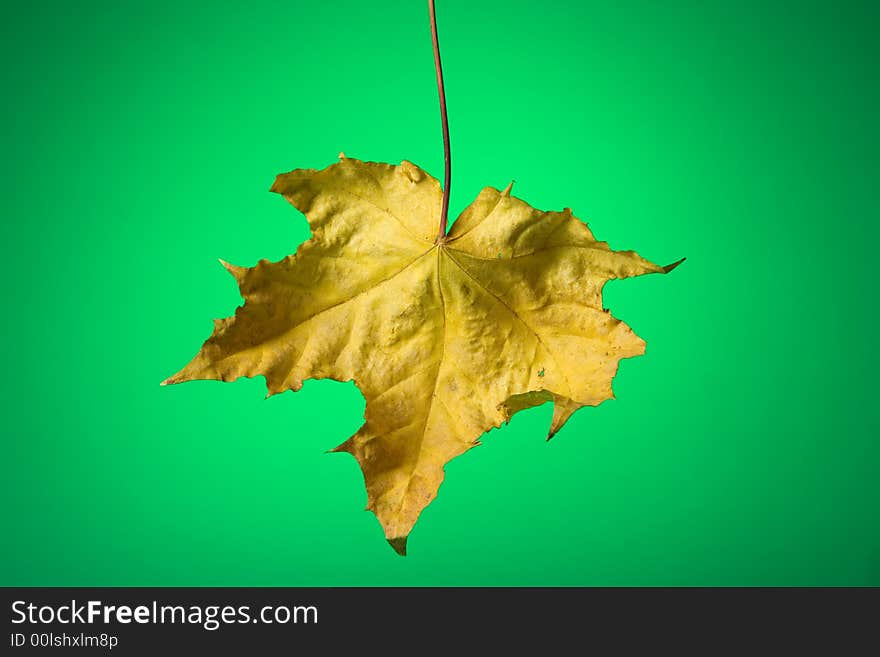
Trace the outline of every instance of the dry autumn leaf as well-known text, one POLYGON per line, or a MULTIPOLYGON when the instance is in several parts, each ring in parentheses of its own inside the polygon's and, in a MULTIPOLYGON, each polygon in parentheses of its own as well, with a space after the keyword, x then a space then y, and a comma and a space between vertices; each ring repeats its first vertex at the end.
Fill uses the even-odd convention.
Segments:
POLYGON ((276 263, 261 261, 252 269, 224 264, 236 279, 245 302, 231 318, 216 321, 214 332, 191 362, 164 383, 204 379, 229 380, 264 375, 270 395, 300 388, 306 378, 354 381, 366 399, 365 422, 358 432, 334 450, 352 453, 363 471, 369 502, 393 548, 404 555, 406 539, 422 510, 433 500, 444 477, 444 465, 478 443, 480 436, 523 409, 552 400, 554 412, 548 438, 558 431, 578 408, 596 405, 612 397, 611 383, 621 359, 643 354, 645 343, 602 307, 602 287, 610 279, 670 271, 628 251, 614 252, 569 211, 544 213, 503 191, 487 187, 462 214, 445 238, 436 239, 442 196, 439 181, 408 161, 397 166, 346 158, 322 171, 300 169, 278 176, 272 188, 307 216, 313 236, 292 255, 276 263))

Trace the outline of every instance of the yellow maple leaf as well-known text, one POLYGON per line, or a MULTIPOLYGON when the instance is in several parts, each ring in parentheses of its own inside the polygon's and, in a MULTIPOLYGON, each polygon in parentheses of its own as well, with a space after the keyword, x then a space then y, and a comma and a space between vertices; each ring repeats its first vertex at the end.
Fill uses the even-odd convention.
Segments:
POLYGON ((216 321, 214 332, 189 364, 163 383, 173 384, 196 379, 234 380, 263 374, 270 394, 299 389, 307 378, 353 381, 366 399, 365 422, 358 432, 333 450, 352 453, 363 470, 370 508, 376 515, 391 546, 404 555, 406 539, 422 510, 433 500, 444 477, 444 464, 477 444, 482 433, 499 426, 517 411, 552 400, 555 406, 548 438, 558 431, 577 409, 612 398, 611 383, 621 359, 643 354, 645 343, 602 307, 602 287, 610 279, 670 271, 676 264, 661 268, 630 251, 614 252, 569 211, 544 213, 503 191, 486 187, 442 239, 435 238, 442 197, 440 182, 407 160, 395 166, 343 158, 324 170, 299 169, 278 176, 272 188, 307 216, 313 236, 292 255, 276 263, 262 261, 250 269, 224 264, 237 280, 245 302, 232 317, 216 321))

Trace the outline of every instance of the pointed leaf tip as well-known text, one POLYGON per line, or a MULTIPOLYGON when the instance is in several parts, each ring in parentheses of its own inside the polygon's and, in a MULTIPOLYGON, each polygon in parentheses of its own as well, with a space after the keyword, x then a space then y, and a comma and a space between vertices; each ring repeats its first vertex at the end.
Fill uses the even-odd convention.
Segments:
POLYGON ((684 257, 679 260, 663 267, 664 273, 669 273, 677 267, 687 259, 684 257))
POLYGON ((221 258, 217 258, 220 263, 236 280, 240 282, 247 270, 247 268, 231 264, 221 258))
POLYGON ((395 551, 398 555, 402 556, 406 556, 406 550, 407 536, 402 536, 404 537, 387 538, 388 543, 395 551))

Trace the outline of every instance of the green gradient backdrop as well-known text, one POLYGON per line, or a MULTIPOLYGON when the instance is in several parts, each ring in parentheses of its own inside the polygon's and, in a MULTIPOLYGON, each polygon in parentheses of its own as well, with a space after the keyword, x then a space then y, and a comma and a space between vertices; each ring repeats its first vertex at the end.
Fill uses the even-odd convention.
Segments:
POLYGON ((647 356, 624 362, 614 385, 618 400, 579 413, 552 443, 543 442, 550 406, 527 411, 448 467, 446 482, 411 536, 409 558, 395 556, 365 504, 362 476, 350 456, 323 454, 359 427, 364 403, 353 385, 310 381, 301 392, 265 400, 263 379, 160 388, 158 382, 187 362, 211 330, 211 318, 231 315, 240 297, 216 258, 246 265, 283 257, 308 235, 304 218, 268 188, 278 171, 331 164, 340 150, 361 159, 416 162, 436 174, 443 172, 438 113, 425 2, 289 2, 5 3, 2 13, 2 260, 4 271, 2 354, 2 585, 441 585, 880 584, 875 265, 878 230, 878 15, 867 3, 602 3, 441 0, 438 7, 454 150, 453 216, 485 186, 516 180, 515 193, 540 209, 570 207, 615 248, 634 248, 659 263, 689 257, 673 275, 616 282, 607 286, 606 304, 649 342, 647 356))

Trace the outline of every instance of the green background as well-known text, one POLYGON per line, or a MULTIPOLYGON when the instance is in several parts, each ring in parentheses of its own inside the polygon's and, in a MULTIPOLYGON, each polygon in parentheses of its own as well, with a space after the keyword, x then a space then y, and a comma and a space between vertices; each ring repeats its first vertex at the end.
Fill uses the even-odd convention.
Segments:
POLYGON ((608 3, 440 0, 438 8, 454 152, 453 217, 486 185, 515 184, 514 193, 541 209, 571 208, 616 249, 633 248, 660 264, 689 257, 674 274, 613 282, 606 289, 606 305, 648 342, 647 356, 623 362, 614 388, 618 399, 580 412, 552 442, 544 443, 551 407, 526 411, 447 467, 446 482, 413 531, 405 560, 392 553, 366 503, 355 459, 325 452, 359 427, 364 403, 353 385, 322 381, 265 401, 263 379, 159 387, 159 382, 185 364, 212 330, 211 318, 231 315, 240 298, 217 258, 244 265, 285 256, 309 235, 304 218, 268 188, 279 171, 332 164, 338 154, 395 163, 406 157, 440 176, 442 151, 426 2, 177 2, 4 3, 2 14, 2 267, 2 585, 880 585, 875 247, 878 237, 878 14, 872 3, 608 3))

